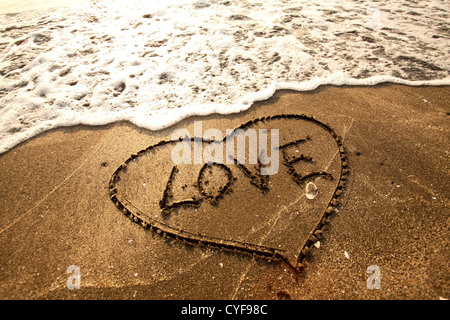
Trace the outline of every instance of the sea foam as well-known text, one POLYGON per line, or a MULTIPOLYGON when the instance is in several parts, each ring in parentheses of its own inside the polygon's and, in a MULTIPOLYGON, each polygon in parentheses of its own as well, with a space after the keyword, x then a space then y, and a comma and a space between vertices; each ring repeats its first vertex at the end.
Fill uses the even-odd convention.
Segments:
POLYGON ((279 89, 310 91, 322 85, 373 85, 384 82, 412 85, 449 85, 449 29, 447 25, 450 8, 449 1, 414 1, 282 0, 252 1, 248 0, 152 1, 135 0, 107 0, 76 8, 62 9, 44 13, 29 12, 0 16, 0 154, 19 143, 48 129, 79 124, 100 125, 122 120, 130 121, 138 126, 154 130, 165 128, 191 115, 228 114, 247 110, 254 102, 269 98, 279 89))

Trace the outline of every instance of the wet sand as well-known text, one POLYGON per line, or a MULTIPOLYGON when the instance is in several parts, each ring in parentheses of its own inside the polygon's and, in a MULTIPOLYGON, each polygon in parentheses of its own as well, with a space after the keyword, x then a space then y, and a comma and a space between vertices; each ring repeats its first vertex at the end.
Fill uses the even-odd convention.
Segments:
MULTIPOLYGON (((189 118, 165 130, 154 132, 138 128, 128 123, 118 123, 100 127, 80 126, 53 130, 25 142, 0 156, 2 172, 0 182, 2 214, 0 218, 0 299, 347 299, 432 299, 449 298, 448 203, 449 199, 448 144, 450 91, 448 87, 412 87, 386 84, 369 87, 323 87, 311 92, 299 93, 284 91, 240 114, 189 118), (111 201, 110 180, 117 168, 132 155, 163 140, 169 140, 174 129, 186 128, 193 133, 193 120, 202 120, 203 129, 216 128, 224 133, 254 119, 281 114, 303 114, 329 126, 340 137, 345 148, 350 173, 339 205, 324 229, 318 247, 311 246, 297 274, 284 261, 272 261, 247 254, 174 241, 171 237, 163 237, 129 218, 111 201), (81 273, 81 289, 72 291, 67 288, 67 267, 77 265, 81 273), (381 274, 380 289, 367 289, 368 267, 378 266, 381 274)), ((269 243, 282 237, 284 246, 300 246, 292 235, 308 237, 310 232, 297 229, 310 211, 306 198, 296 203, 293 188, 297 186, 285 175, 286 183, 277 185, 282 200, 259 204, 249 211, 245 204, 257 197, 274 197, 269 191, 265 196, 248 187, 232 186, 236 190, 211 210, 215 217, 246 216, 268 234, 269 243), (275 228, 266 228, 271 219, 258 219, 256 215, 264 212, 268 218, 277 207, 278 220, 275 228), (226 199, 233 199, 234 210, 224 210, 231 205, 226 199), (291 223, 298 215, 300 224, 291 223)), ((244 237, 237 228, 224 228, 219 218, 207 224, 216 235, 229 239, 244 237)), ((125 184, 123 189, 138 195, 137 201, 145 196, 152 202, 161 189, 145 193, 125 184)), ((195 220, 177 220, 185 229, 196 228, 195 220)), ((154 181, 167 181, 166 172, 162 171, 153 177, 154 181)), ((155 153, 154 157, 163 164, 170 160, 155 153)), ((313 210, 326 210, 326 203, 317 198, 323 204, 313 210)), ((151 165, 141 159, 140 166, 151 165)))

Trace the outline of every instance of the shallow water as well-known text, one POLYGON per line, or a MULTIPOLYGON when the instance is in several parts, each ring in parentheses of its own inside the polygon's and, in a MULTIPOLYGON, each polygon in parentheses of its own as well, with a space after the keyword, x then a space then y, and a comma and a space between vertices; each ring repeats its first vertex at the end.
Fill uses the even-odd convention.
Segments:
POLYGON ((166 127, 190 115, 223 114, 246 110, 254 101, 267 99, 278 89, 311 90, 325 84, 372 85, 382 82, 392 82, 413 85, 449 85, 449 30, 447 26, 450 9, 449 1, 351 1, 347 0, 263 1, 235 0, 172 1, 112 0, 88 4, 82 8, 64 8, 43 13, 26 12, 0 16, 0 152, 4 152, 18 143, 43 131, 56 127, 83 124, 99 125, 126 119, 139 126, 155 130, 166 127))

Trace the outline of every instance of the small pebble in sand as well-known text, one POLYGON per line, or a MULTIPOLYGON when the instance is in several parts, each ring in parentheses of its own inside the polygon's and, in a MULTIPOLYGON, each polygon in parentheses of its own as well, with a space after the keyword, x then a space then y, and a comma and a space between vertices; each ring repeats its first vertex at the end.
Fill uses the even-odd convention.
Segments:
POLYGON ((350 259, 350 255, 345 251, 344 250, 344 254, 347 259, 350 259))
POLYGON ((309 199, 313 199, 317 196, 318 192, 318 188, 317 187, 313 182, 309 182, 306 186, 305 191, 306 193, 306 197, 309 199))
POLYGON ((126 84, 124 82, 120 82, 118 83, 114 86, 114 90, 120 93, 124 91, 126 87, 126 84))
POLYGON ((320 241, 318 241, 314 243, 314 245, 316 248, 320 248, 320 241))

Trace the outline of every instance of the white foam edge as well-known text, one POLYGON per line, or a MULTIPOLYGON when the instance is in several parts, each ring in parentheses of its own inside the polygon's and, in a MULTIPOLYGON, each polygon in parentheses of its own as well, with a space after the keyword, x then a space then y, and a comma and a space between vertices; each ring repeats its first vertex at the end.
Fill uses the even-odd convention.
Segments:
POLYGON ((381 75, 363 79, 348 78, 345 74, 341 73, 325 78, 318 78, 299 83, 278 83, 258 92, 252 92, 245 95, 234 106, 220 104, 196 105, 189 105, 179 109, 163 109, 165 111, 155 112, 149 117, 144 117, 139 113, 126 110, 116 113, 111 114, 106 112, 100 118, 98 113, 94 114, 80 114, 66 111, 65 121, 61 120, 58 123, 53 120, 14 134, 6 138, 6 142, 0 147, 0 154, 4 153, 19 144, 37 135, 49 130, 64 127, 69 127, 78 125, 99 126, 105 125, 116 122, 127 121, 139 127, 153 131, 156 131, 168 128, 189 117, 198 116, 205 116, 213 114, 220 114, 225 115, 238 113, 249 109, 255 102, 267 100, 272 97, 277 90, 291 90, 300 92, 313 91, 319 87, 328 85, 337 86, 372 86, 383 83, 390 84, 397 84, 411 86, 450 86, 450 77, 443 79, 418 81, 406 80, 393 77, 381 75))

